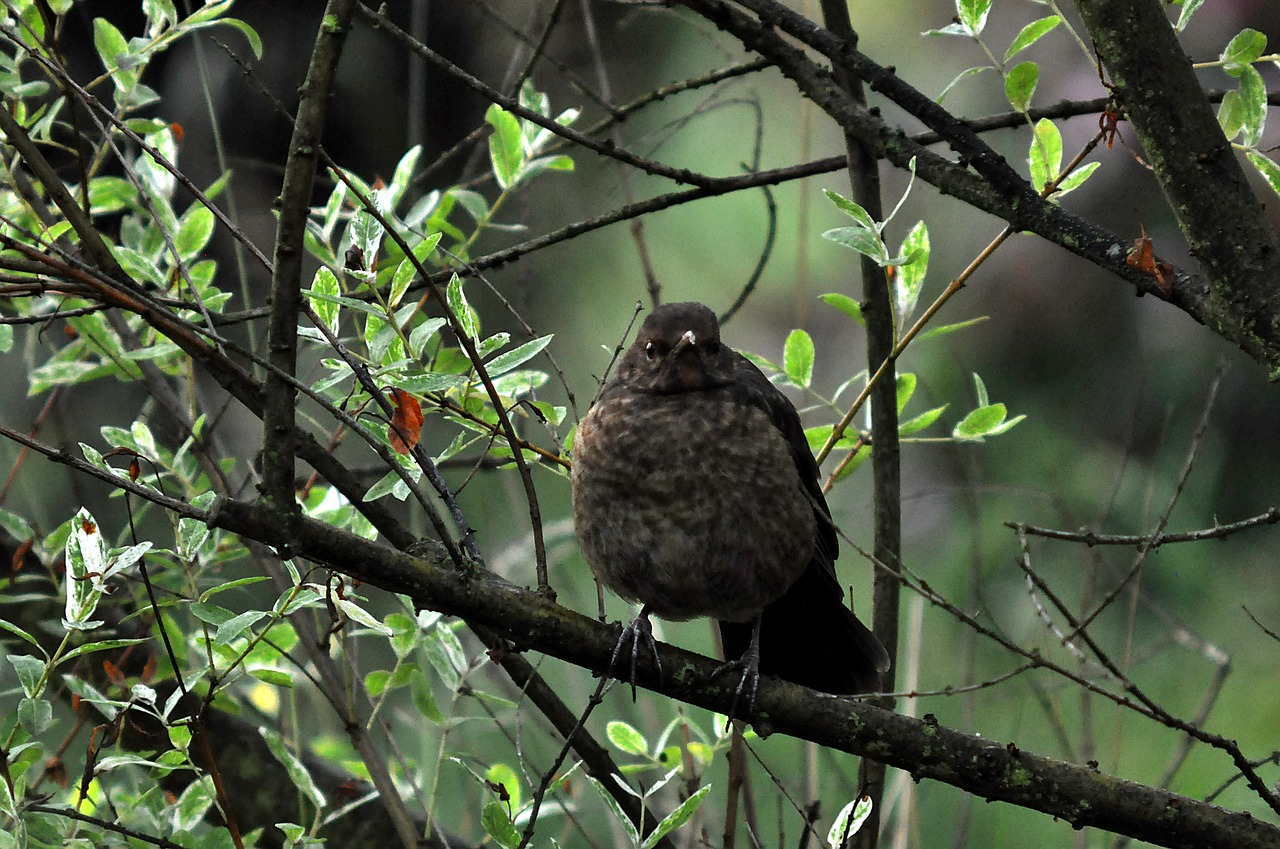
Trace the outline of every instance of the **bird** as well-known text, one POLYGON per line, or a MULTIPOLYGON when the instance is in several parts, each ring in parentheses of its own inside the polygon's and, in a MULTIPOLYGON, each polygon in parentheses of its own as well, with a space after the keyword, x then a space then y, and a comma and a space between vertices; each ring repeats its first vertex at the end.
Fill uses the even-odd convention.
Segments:
POLYGON ((744 694, 752 710, 760 674, 774 675, 810 688, 838 695, 876 692, 891 661, 883 645, 845 604, 834 566, 838 551, 837 535, 795 405, 751 361, 722 342, 713 310, 697 301, 664 304, 652 310, 578 427, 572 447, 572 502, 575 530, 585 559, 599 582, 642 609, 615 647, 610 673, 630 640, 633 696, 636 656, 642 640, 657 661, 649 616, 678 621, 707 617, 717 621, 727 662, 717 670, 741 672, 730 713, 744 694))

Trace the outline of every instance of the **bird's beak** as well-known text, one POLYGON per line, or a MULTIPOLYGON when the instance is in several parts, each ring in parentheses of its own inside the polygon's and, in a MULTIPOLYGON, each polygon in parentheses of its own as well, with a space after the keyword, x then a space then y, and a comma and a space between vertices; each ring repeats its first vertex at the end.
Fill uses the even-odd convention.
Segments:
POLYGON ((696 346, 697 340, 695 333, 691 330, 687 330, 680 337, 669 353, 669 356, 675 357, 686 348, 696 346))

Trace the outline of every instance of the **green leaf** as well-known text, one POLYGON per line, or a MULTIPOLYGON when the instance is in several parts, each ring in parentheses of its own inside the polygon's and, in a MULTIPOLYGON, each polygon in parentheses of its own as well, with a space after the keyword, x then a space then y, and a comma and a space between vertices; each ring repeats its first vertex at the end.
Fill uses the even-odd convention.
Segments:
POLYGON ((903 437, 911 435, 927 428, 935 423, 947 406, 943 405, 924 412, 899 424, 899 436, 903 437))
POLYGON ((24 698, 19 702, 18 711, 18 719, 24 729, 33 737, 37 737, 44 733, 52 724, 52 705, 48 700, 37 698, 24 698))
POLYGON ((264 611, 246 611, 225 621, 218 626, 213 638, 215 643, 226 645, 246 632, 255 624, 267 615, 264 611))
POLYGON ((960 23, 964 26, 967 33, 975 37, 983 31, 993 0, 957 0, 956 6, 960 23))
POLYGON ((366 211, 362 209, 353 214, 348 229, 351 244, 359 248, 363 253, 364 263, 367 268, 373 268, 385 232, 382 226, 375 217, 366 211))
POLYGON ((6 657, 10 663, 15 669, 24 694, 29 698, 38 695, 41 688, 40 683, 45 675, 47 665, 45 661, 29 655, 17 655, 11 654, 6 657))
POLYGON ((422 320, 410 332, 409 339, 410 355, 415 358, 421 358, 426 345, 447 322, 443 317, 430 317, 422 320))
POLYGON ((698 809, 713 786, 708 784, 703 786, 663 819, 658 825, 645 839, 641 845, 641 849, 651 849, 670 833, 687 822, 698 809))
POLYGON ((352 620, 384 636, 391 637, 392 629, 388 627, 350 599, 338 597, 333 600, 335 605, 347 616, 352 620))
POLYGON ((428 679, 420 669, 414 668, 410 680, 412 700, 415 706, 421 715, 430 721, 437 724, 443 723, 444 717, 438 707, 428 679))
POLYGON ((487 363, 487 368, 491 377, 500 375, 513 369, 531 359, 545 349, 553 338, 553 334, 548 334, 525 343, 510 351, 495 357, 487 363))
POLYGON ((913 373, 908 372, 898 374, 896 378, 896 400, 897 412, 900 415, 914 393, 918 381, 917 376, 913 373))
POLYGON ((1227 140, 1234 140, 1243 128, 1246 118, 1246 109, 1240 90, 1233 90, 1225 93, 1219 107, 1217 118, 1227 140))
POLYGON ((322 266, 316 272, 311 285, 311 293, 308 297, 311 308, 332 333, 338 334, 339 304, 334 300, 322 296, 338 296, 340 292, 339 282, 333 272, 322 266))
POLYGON ((824 190, 828 199, 840 209, 855 219, 861 227, 879 233, 879 227, 875 221, 865 209, 854 201, 846 198, 836 192, 829 190, 824 190))
POLYGON ((489 152, 495 178, 500 188, 505 190, 515 183, 525 159, 522 136, 519 122, 515 117, 494 103, 486 112, 486 120, 494 129, 489 138, 489 152))
POLYGON ((1242 143, 1250 148, 1256 146, 1261 139, 1265 125, 1268 107, 1266 86, 1259 72, 1252 66, 1244 66, 1240 76, 1240 99, 1243 112, 1242 143))
POLYGON ((1195 13, 1203 4, 1206 0, 1184 0, 1182 9, 1175 27, 1178 32, 1182 32, 1189 22, 1191 18, 1195 13))
POLYGON ((487 833, 502 846, 508 849, 514 849, 520 844, 521 838, 520 832, 516 829, 511 820, 506 807, 502 802, 491 800, 485 804, 482 810, 481 822, 487 833))
POLYGON ((802 329, 795 329, 790 332, 784 345, 783 358, 783 371, 794 385, 808 389, 812 380, 815 356, 814 344, 810 335, 802 329))
POLYGON ((996 70, 993 66, 988 65, 968 68, 962 71, 953 78, 943 89, 935 100, 940 104, 953 88, 964 79, 982 72, 996 70))
POLYGON ((861 326, 865 326, 860 303, 851 297, 838 293, 828 293, 819 296, 822 301, 851 317, 861 326))
POLYGON ((997 403, 976 408, 968 414, 953 428, 953 437, 964 440, 979 440, 990 434, 1004 422, 1008 412, 1004 404, 997 403))
POLYGON ((485 777, 492 785, 500 785, 505 796, 506 804, 513 810, 519 810, 522 802, 521 786, 519 777, 512 767, 504 763, 495 763, 485 773, 485 777))
POLYGON ((1038 191, 1042 191, 1060 173, 1062 156, 1062 139, 1059 131, 1049 118, 1042 118, 1035 125, 1028 157, 1032 185, 1038 191))
MULTIPOLYGON (((641 841, 639 833, 635 825, 623 810, 613 795, 606 791, 600 781, 588 775, 587 778, 602 800, 611 811, 615 819, 623 829, 628 839, 628 846, 639 846, 641 841)), ((635 793, 628 786, 622 785, 629 792, 635 793)))
POLYGON ((828 230, 822 234, 823 238, 849 248, 860 254, 870 257, 883 267, 890 258, 878 232, 860 227, 846 227, 828 230))
POLYGON ((1276 194, 1280 196, 1280 166, 1268 157, 1254 151, 1248 151, 1246 156, 1276 194))
MULTIPOLYGON (((415 276, 417 272, 413 262, 407 257, 400 261, 392 278, 388 301, 389 305, 393 308, 397 307, 415 276)), ((435 249, 442 237, 441 233, 437 232, 430 235, 413 247, 412 254, 419 264, 424 264, 429 256, 435 249)))
POLYGON ((988 316, 980 316, 975 318, 964 321, 927 329, 921 333, 916 338, 917 342, 930 338, 946 335, 977 324, 986 320, 988 316))
POLYGON ((480 326, 479 317, 467 301, 463 288, 462 279, 455 273, 448 283, 446 297, 448 307, 460 324, 464 333, 473 340, 479 337, 480 326))
POLYGON ((104 18, 97 18, 93 20, 94 32, 94 45, 106 71, 110 72, 120 67, 121 57, 127 57, 129 50, 127 41, 119 30, 109 21, 104 18))
POLYGON ((209 209, 201 204, 196 203, 189 208, 179 221, 179 228, 173 240, 181 260, 188 261, 198 255, 207 245, 214 231, 215 217, 209 209))
POLYGON ((1099 168, 1101 163, 1096 161, 1082 165, 1065 177, 1059 184, 1058 190, 1054 197, 1058 198, 1078 188, 1099 168))
POLYGON ((1051 15, 1032 22, 1023 27, 1004 54, 1004 61, 1007 62, 1018 53, 1027 48, 1058 26, 1061 21, 1060 15, 1051 15))
POLYGON ((1028 109, 1038 82, 1039 70, 1038 66, 1035 62, 1028 61, 1017 64, 1009 71, 1005 81, 1005 92, 1008 99, 1015 110, 1024 112, 1028 109))
POLYGON ((931 247, 927 226, 923 220, 916 223, 903 241, 899 253, 911 259, 899 266, 892 279, 895 313, 900 326, 904 325, 908 318, 914 313, 927 271, 931 247))
POLYGON ((290 783, 305 795, 318 811, 324 809, 326 802, 324 794, 316 784, 310 773, 302 762, 287 745, 279 733, 265 726, 259 726, 259 732, 266 742, 272 754, 285 769, 290 778, 290 783))
POLYGON ((4 324, 0 326, 0 353, 8 353, 13 347, 14 334, 12 325, 4 324))
POLYGON ((1258 60, 1266 49, 1267 39, 1264 34, 1254 29, 1246 28, 1234 36, 1220 55, 1220 60, 1223 64, 1223 70, 1231 76, 1239 77, 1247 69, 1252 69, 1252 63, 1258 60))
POLYGON ((648 748, 647 741, 641 733, 628 723, 621 721, 610 721, 606 727, 606 733, 609 740, 616 748, 628 754, 647 758, 648 748))
POLYGON ((857 833, 871 813, 873 806, 872 797, 864 796, 846 804, 836 817, 827 835, 827 843, 834 849, 838 849, 846 843, 850 837, 857 833))

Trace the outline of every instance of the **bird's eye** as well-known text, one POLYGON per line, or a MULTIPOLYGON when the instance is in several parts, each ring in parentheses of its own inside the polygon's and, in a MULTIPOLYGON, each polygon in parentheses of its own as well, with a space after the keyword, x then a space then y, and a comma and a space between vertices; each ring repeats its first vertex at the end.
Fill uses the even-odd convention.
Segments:
POLYGON ((657 347, 653 341, 648 341, 645 346, 645 350, 647 357, 651 360, 657 358, 660 354, 657 347))

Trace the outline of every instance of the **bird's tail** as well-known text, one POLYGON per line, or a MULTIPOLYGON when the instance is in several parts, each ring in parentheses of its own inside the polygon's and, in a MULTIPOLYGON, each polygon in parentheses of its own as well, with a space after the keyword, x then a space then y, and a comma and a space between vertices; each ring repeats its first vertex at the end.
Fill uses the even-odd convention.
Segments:
MULTIPOLYGON (((882 687, 880 673, 889 669, 890 659, 882 643, 843 603, 838 591, 833 593, 821 573, 811 566, 784 595, 763 611, 761 619, 759 671, 814 689, 835 694, 878 692, 882 687)), ((748 649, 754 622, 721 622, 719 624, 726 659, 737 659, 748 649)))

